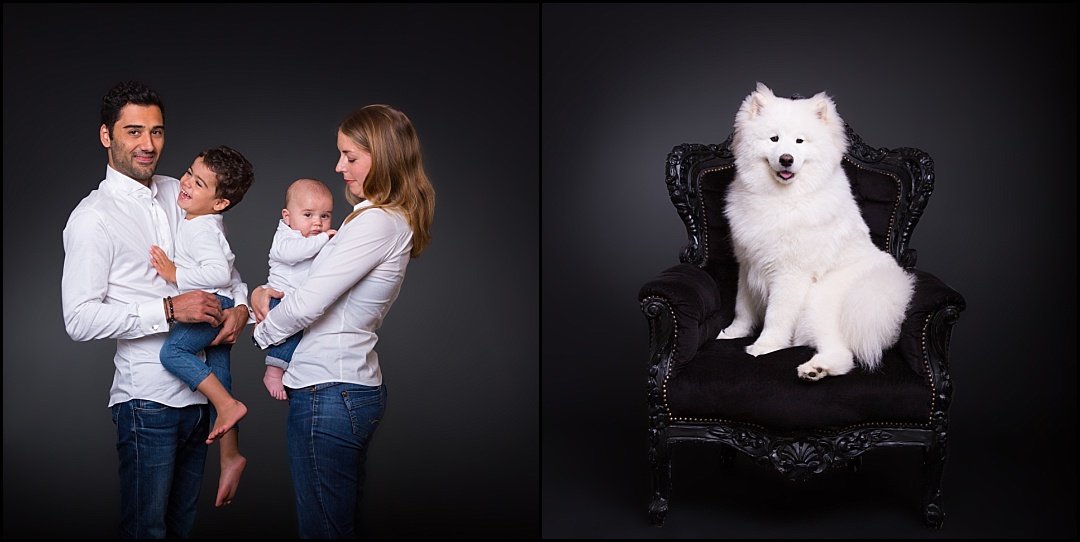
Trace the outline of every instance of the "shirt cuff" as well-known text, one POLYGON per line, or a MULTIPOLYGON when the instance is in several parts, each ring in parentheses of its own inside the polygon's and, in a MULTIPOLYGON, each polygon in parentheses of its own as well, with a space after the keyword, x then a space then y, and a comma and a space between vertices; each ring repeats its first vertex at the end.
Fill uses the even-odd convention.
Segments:
POLYGON ((255 315, 252 309, 249 305, 244 304, 243 306, 247 309, 248 318, 245 325, 252 324, 256 323, 255 315))
POLYGON ((266 327, 261 323, 254 327, 252 335, 252 340, 255 345, 261 349, 269 348, 270 344, 265 335, 264 329, 266 327))
POLYGON ((166 319, 163 298, 155 298, 153 300, 137 304, 137 310, 139 317, 140 327, 144 335, 150 335, 169 331, 169 326, 166 319))

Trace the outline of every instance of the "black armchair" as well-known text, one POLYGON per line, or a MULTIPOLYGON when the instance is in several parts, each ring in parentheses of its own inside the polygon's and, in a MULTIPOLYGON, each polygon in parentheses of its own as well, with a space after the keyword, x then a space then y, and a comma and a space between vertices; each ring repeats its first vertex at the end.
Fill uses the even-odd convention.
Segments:
POLYGON ((880 447, 923 446, 924 524, 939 529, 943 520, 941 486, 948 439, 948 415, 953 386, 947 371, 951 330, 965 306, 964 298, 934 275, 915 269, 916 253, 907 244, 934 188, 933 160, 926 153, 914 148, 885 149, 867 147, 848 125, 849 149, 842 163, 874 242, 918 278, 899 342, 884 354, 880 369, 871 373, 858 367, 846 375, 810 383, 797 378, 795 368, 813 355, 811 347, 797 346, 755 358, 743 351, 755 338, 714 340, 718 333, 733 321, 738 269, 723 208, 725 195, 735 170, 730 137, 720 145, 682 144, 668 155, 666 181, 670 198, 687 229, 689 240, 676 264, 643 285, 639 292, 640 306, 649 324, 650 344, 647 385, 648 453, 652 482, 650 521, 658 527, 664 523, 671 491, 671 447, 679 442, 705 442, 719 444, 722 457, 732 460, 739 452, 797 482, 833 468, 858 464, 864 453, 880 447))

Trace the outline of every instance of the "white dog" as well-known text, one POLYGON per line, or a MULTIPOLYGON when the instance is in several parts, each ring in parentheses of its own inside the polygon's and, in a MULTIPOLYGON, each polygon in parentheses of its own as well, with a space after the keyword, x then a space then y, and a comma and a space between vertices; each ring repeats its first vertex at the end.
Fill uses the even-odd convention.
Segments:
POLYGON ((795 345, 810 345, 818 351, 809 361, 797 367, 798 378, 813 381, 850 372, 856 362, 871 370, 878 366, 884 350, 896 343, 913 289, 913 277, 873 243, 840 163, 847 148, 845 127, 831 98, 823 92, 808 99, 788 99, 775 96, 769 88, 758 82, 757 89, 744 100, 736 116, 733 145, 737 173, 728 191, 725 212, 729 222, 740 271, 734 321, 716 337, 720 340, 750 336, 764 319, 759 338, 745 350, 755 357, 795 345))

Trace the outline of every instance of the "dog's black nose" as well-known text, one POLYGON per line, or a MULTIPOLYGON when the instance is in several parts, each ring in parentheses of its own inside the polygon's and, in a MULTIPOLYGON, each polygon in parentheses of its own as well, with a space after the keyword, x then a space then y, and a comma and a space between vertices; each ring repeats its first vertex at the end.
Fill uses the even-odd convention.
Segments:
POLYGON ((779 159, 780 164, 785 167, 790 167, 793 163, 793 156, 789 154, 782 154, 779 159))

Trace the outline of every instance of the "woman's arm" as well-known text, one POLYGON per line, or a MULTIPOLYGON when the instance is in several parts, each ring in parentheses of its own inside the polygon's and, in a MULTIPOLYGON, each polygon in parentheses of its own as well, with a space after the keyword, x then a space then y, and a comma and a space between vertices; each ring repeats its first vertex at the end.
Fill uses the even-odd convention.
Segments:
POLYGON ((313 263, 308 276, 302 283, 257 325, 254 331, 254 338, 262 349, 275 344, 304 329, 317 319, 343 294, 351 288, 391 254, 403 235, 410 235, 406 226, 404 233, 399 223, 381 209, 365 212, 340 230, 331 242, 327 244, 313 263))

